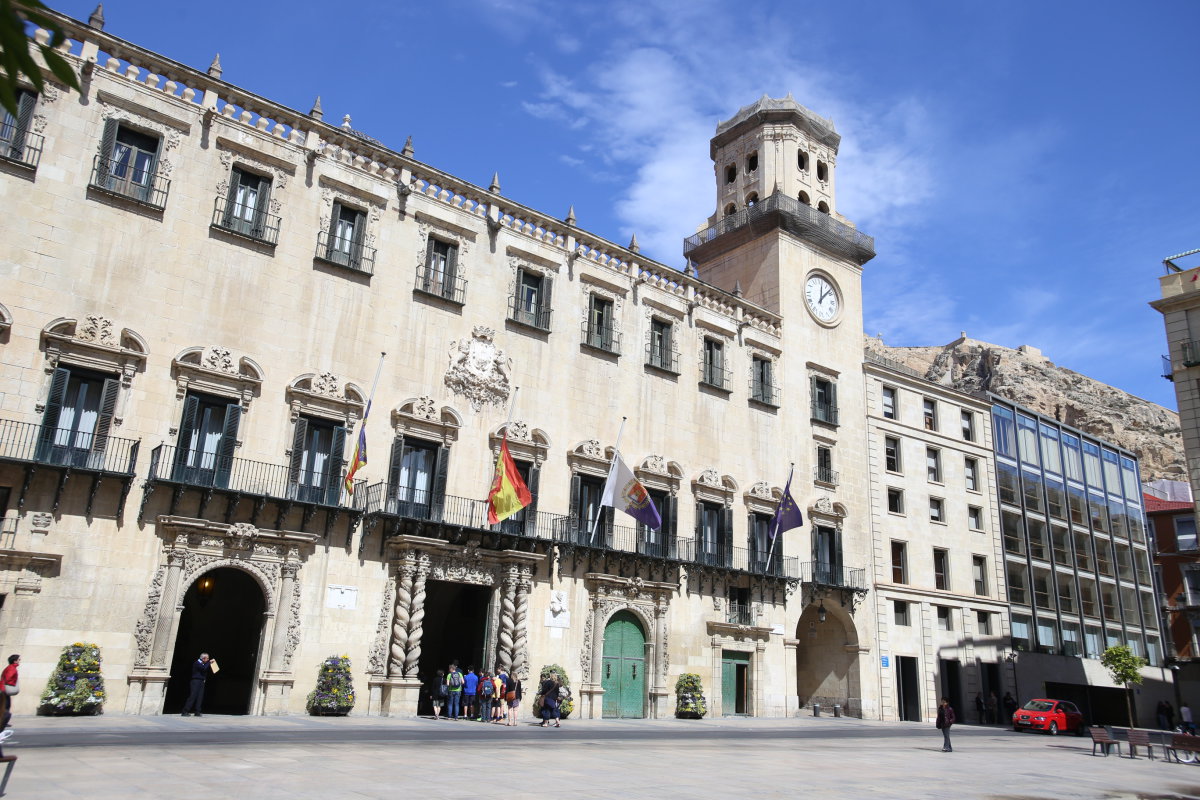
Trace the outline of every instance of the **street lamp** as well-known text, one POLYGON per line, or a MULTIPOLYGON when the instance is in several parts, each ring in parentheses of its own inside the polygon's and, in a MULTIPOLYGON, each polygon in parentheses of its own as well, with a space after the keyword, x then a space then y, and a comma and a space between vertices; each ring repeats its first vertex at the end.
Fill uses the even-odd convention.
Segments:
POLYGON ((1172 673, 1172 679, 1174 690, 1175 702, 1175 710, 1178 715, 1181 704, 1181 699, 1180 678, 1181 666, 1177 660, 1171 662, 1168 667, 1172 673))
POLYGON ((824 623, 827 617, 827 613, 822 600, 822 602, 818 609, 817 614, 819 623, 824 623))
POLYGON ((1020 704, 1020 696, 1018 676, 1017 672, 1018 652, 1014 650, 1009 652, 1004 659, 1011 664, 1012 668, 1015 698, 1019 708, 1020 704))

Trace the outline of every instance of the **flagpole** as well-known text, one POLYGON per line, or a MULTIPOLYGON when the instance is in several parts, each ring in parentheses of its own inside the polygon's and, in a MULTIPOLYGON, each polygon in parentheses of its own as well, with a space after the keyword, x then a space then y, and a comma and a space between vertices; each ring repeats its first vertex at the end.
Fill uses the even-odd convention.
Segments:
MULTIPOLYGON (((376 391, 386 353, 382 350, 380 357, 363 417, 360 423, 360 442, 364 434, 365 426, 368 419, 374 395, 376 391)), ((347 475, 345 480, 346 484, 345 488, 353 496, 353 489, 350 480, 350 475, 347 475)), ((359 452, 359 445, 356 443, 355 452, 355 463, 357 463, 359 452)))
MULTIPOLYGON (((780 533, 776 532, 775 535, 771 536, 768 544, 769 550, 767 562, 764 568, 764 572, 769 572, 770 565, 772 560, 775 547, 775 540, 780 533)), ((794 462, 791 461, 789 475, 785 487, 789 486, 794 473, 794 462)), ((777 507, 775 520, 773 520, 773 525, 778 527, 779 521, 778 507, 777 507)), ((783 503, 783 498, 781 498, 780 503, 783 503)))
POLYGON ((508 428, 511 423, 515 410, 515 406, 516 396, 519 391, 519 387, 514 387, 513 396, 510 405, 510 409, 504 427, 504 431, 503 438, 507 439, 508 428))
MULTIPOLYGON (((619 446, 625 424, 627 417, 623 416, 614 448, 614 457, 610 466, 609 477, 612 473, 612 469, 615 467, 617 457, 619 456, 619 446)), ((593 543, 601 512, 601 506, 597 505, 596 515, 593 521, 589 538, 589 546, 593 543)))

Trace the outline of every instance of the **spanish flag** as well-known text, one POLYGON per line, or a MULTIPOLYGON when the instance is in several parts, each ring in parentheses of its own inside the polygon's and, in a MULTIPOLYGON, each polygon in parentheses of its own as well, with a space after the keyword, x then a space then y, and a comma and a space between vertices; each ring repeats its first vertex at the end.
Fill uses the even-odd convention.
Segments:
POLYGON ((515 514, 531 503, 532 499, 530 492, 521 477, 507 447, 507 436, 505 435, 495 469, 495 476, 488 498, 488 523, 494 525, 515 514))

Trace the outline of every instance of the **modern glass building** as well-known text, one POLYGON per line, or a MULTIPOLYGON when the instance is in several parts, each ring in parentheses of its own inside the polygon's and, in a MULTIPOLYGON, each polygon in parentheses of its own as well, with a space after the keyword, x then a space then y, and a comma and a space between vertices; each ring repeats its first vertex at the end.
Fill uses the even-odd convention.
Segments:
POLYGON ((1124 643, 1155 666, 1162 666, 1162 648, 1150 565, 1137 456, 1068 426, 992 395, 996 481, 1005 554, 1013 650, 1096 659, 1110 646, 1124 643))

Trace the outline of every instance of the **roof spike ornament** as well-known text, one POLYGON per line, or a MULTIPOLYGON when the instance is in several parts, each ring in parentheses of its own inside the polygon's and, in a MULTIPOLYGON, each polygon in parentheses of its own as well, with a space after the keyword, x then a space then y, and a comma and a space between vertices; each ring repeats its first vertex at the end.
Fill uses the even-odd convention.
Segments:
POLYGON ((105 23, 103 12, 103 6, 102 3, 97 5, 95 9, 90 16, 88 20, 88 26, 97 30, 103 30, 105 23))
POLYGON ((313 105, 309 112, 309 116, 316 120, 321 121, 323 118, 323 110, 321 104, 321 97, 318 95, 315 100, 313 105))
POLYGON ((407 138, 401 153, 402 156, 412 158, 414 154, 413 139, 410 134, 407 138))
POLYGON ((572 203, 569 209, 568 216, 564 219, 568 226, 572 226, 572 227, 576 225, 576 216, 574 208, 572 203))
POLYGON ((498 171, 493 174, 488 190, 491 193, 498 194, 501 192, 501 188, 498 173, 498 171))
POLYGON ((743 290, 741 285, 740 280, 736 280, 734 288, 732 292, 734 296, 739 298, 743 297, 743 290))
POLYGON ((215 78, 220 79, 223 71, 221 66, 219 52, 215 54, 215 55, 213 60, 206 71, 208 75, 215 78))
POLYGON ((345 129, 352 129, 351 120, 351 115, 345 114, 343 118, 341 127, 345 129))
POLYGON ((628 248, 631 252, 638 253, 640 252, 640 249, 637 238, 636 233, 634 233, 631 238, 628 248))

